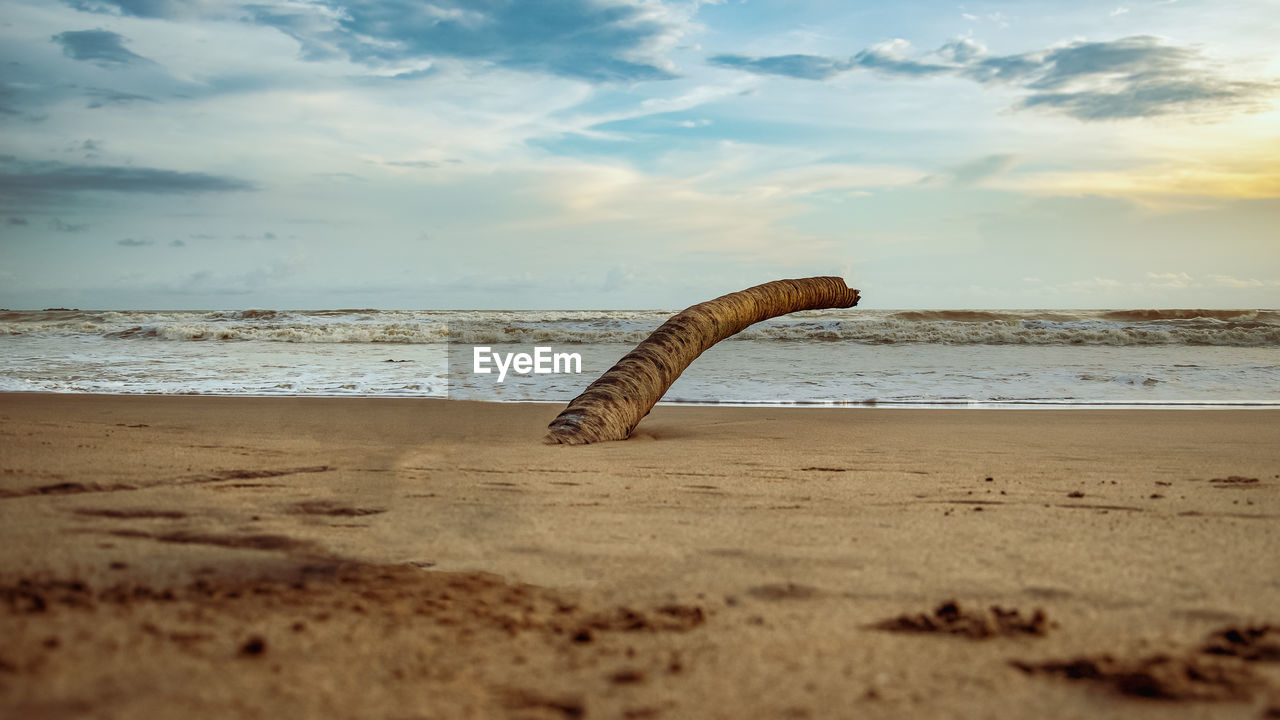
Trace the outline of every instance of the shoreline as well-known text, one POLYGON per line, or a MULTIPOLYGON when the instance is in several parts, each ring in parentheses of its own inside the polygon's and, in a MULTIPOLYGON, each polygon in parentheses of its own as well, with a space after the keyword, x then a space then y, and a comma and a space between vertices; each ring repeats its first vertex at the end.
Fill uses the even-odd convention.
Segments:
POLYGON ((1008 410, 658 405, 630 440, 575 447, 542 445, 541 436, 560 405, 414 398, 175 396, 0 393, 0 634, 14 640, 0 651, 0 707, 17 715, 145 717, 297 714, 466 717, 821 717, 838 708, 867 717, 1257 717, 1280 704, 1280 667, 1198 653, 1214 632, 1279 624, 1280 588, 1270 571, 1280 539, 1280 412, 1256 409, 1008 410), (1161 653, 1178 661, 1172 672, 1223 665, 1240 683, 1207 688, 1160 685, 1177 697, 1153 702, 1103 682, 1074 682, 1035 668, 1056 661, 1139 663, 1161 653), (937 613, 954 599, 961 619, 937 613), (1019 614, 999 623, 990 606, 1019 614))
MULTIPOLYGON (((930 410, 1107 410, 1280 410, 1280 403, 1258 402, 1227 402, 1209 403, 1196 401, 1135 403, 1131 402, 1101 403, 1097 402, 1025 401, 969 401, 965 400, 930 402, 924 401, 775 401, 771 402, 689 401, 662 399, 655 406, 674 407, 771 408, 930 410)), ((178 393, 117 393, 37 390, 15 391, 0 391, 0 400, 9 395, 20 396, 131 397, 203 398, 289 399, 294 398, 377 400, 375 399, 441 401, 506 405, 565 405, 569 400, 484 400, 435 396, 378 394, 374 395, 341 394, 329 395, 318 394, 178 393)))

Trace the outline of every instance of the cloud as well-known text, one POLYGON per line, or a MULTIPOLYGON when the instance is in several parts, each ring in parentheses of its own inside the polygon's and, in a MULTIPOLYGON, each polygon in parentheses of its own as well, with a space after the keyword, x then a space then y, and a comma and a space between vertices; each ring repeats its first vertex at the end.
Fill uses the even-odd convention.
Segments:
POLYGON ((1211 274, 1208 278, 1216 284, 1221 286, 1239 288, 1260 287, 1265 286, 1263 282, 1257 279, 1240 279, 1230 276, 1215 274, 1211 274))
POLYGON ((629 270, 619 266, 613 266, 608 269, 604 276, 601 289, 605 292, 615 292, 627 286, 631 285, 638 279, 637 275, 629 270))
POLYGON ((385 161, 381 164, 388 166, 409 168, 416 169, 427 169, 439 167, 440 163, 433 161, 385 161))
POLYGON ((10 158, 0 158, 0 198, 25 198, 56 193, 93 191, 101 192, 165 194, 191 194, 256 190, 255 186, 248 181, 233 177, 196 172, 186 172, 154 168, 86 165, 71 165, 53 162, 27 162, 10 158))
POLYGON ((190 6, 203 4, 199 0, 195 2, 179 0, 62 0, 64 4, 77 10, 101 14, 147 18, 171 18, 179 16, 190 10, 190 6))
POLYGON ((1194 285, 1194 279, 1188 274, 1184 272, 1176 273, 1156 273, 1148 272, 1147 277, 1151 285, 1156 287, 1173 288, 1186 288, 1194 285))
POLYGON ((0 114, 9 115, 20 115, 21 111, 16 107, 15 102, 19 94, 15 88, 7 84, 0 84, 0 114))
POLYGON ((1012 154, 991 154, 949 168, 939 174, 927 176, 920 181, 920 185, 935 186, 970 187, 987 178, 1002 174, 1013 166, 1017 160, 1017 156, 1012 154))
POLYGON ((536 2, 510 2, 506 0, 327 0, 306 6, 249 5, 252 22, 273 27, 295 38, 301 45, 304 59, 317 60, 345 57, 370 66, 385 66, 443 58, 483 62, 510 69, 550 74, 593 82, 628 82, 671 79, 677 76, 657 56, 682 33, 683 26, 660 5, 636 1, 606 2, 599 0, 540 0, 536 2))
POLYGON ((142 240, 130 238, 126 238, 117 241, 116 244, 120 246, 129 247, 140 247, 153 245, 155 243, 150 240, 142 240))
POLYGON ((78 233, 86 231, 89 227, 88 224, 68 223, 58 218, 54 218, 49 221, 48 225, 49 229, 55 232, 68 233, 78 233))
POLYGON ((1196 78, 1184 81, 1156 79, 1139 82, 1125 82, 1115 89, 1086 90, 1078 92, 1054 93, 1038 93, 1025 98, 1019 105, 1023 108, 1047 107, 1059 110, 1077 119, 1089 121, 1121 119, 1162 115, 1178 111, 1210 110, 1216 107, 1229 108, 1254 105, 1263 95, 1274 92, 1275 86, 1262 83, 1227 82, 1206 78, 1196 78))
MULTIPOLYGON (((1182 289, 1189 288, 1205 288, 1205 283, 1185 272, 1173 273, 1156 273, 1148 272, 1146 276, 1148 281, 1147 285, 1154 287, 1182 289)), ((1210 274, 1205 277, 1211 285, 1220 287, 1239 288, 1251 288, 1262 287, 1267 284, 1255 278, 1241 279, 1232 276, 1221 274, 1210 274)))
POLYGON ((727 54, 714 56, 708 59, 709 64, 743 70, 759 75, 776 75, 808 80, 824 80, 855 69, 862 68, 890 75, 923 76, 938 74, 951 71, 951 67, 911 61, 901 55, 907 46, 905 41, 898 40, 881 44, 860 52, 848 59, 800 54, 760 57, 727 54))
POLYGON ((1280 197, 1280 156, 1275 149, 1259 144, 1233 155, 1219 150, 1212 158, 1200 160, 1189 165, 1184 161, 1132 165, 1121 168, 1089 170, 1023 170, 1015 176, 993 178, 985 187, 1021 193, 1072 196, 1124 197, 1152 210, 1192 206, 1204 198, 1233 198, 1272 199, 1280 197))
POLYGON ((1027 78, 1042 67, 1042 58, 1034 54, 988 57, 972 56, 958 63, 957 72, 963 76, 981 83, 1000 82, 1011 82, 1027 78))
POLYGON ((278 286, 281 282, 296 276, 306 265, 299 260, 290 258, 273 260, 244 271, 224 272, 201 270, 152 286, 153 291, 174 295, 244 295, 260 292, 263 287, 278 286))
POLYGON ((185 241, 179 239, 175 239, 168 244, 172 247, 185 247, 186 245, 185 241))
POLYGON ((926 77, 950 72, 952 68, 947 65, 920 62, 908 59, 906 54, 910 47, 908 41, 898 39, 873 46, 856 54, 852 59, 853 66, 875 71, 881 74, 914 77, 926 77))
POLYGON ((943 59, 953 63, 962 64, 983 56, 987 55, 988 51, 984 45, 970 38, 959 38, 949 43, 945 44, 937 50, 937 55, 943 59))
POLYGON ((106 107, 128 105, 139 102, 146 102, 153 103, 157 101, 153 98, 143 95, 101 88, 89 88, 84 92, 89 99, 88 108, 95 109, 106 107))
MULTIPOLYGON (((276 7, 265 5, 250 5, 245 8, 253 13, 251 20, 256 24, 274 28, 298 41, 301 47, 301 59, 308 61, 322 61, 342 58, 347 54, 342 47, 343 33, 337 25, 336 11, 322 3, 307 8, 285 7, 276 7)), ((405 73, 414 76, 418 73, 405 73)))
POLYGON ((81 153, 81 157, 85 159, 97 159, 104 150, 104 142, 99 140, 88 139, 80 142, 72 142, 64 149, 63 153, 81 153))
POLYGON ((1012 167, 1017 159, 1015 155, 1007 154, 992 154, 955 167, 950 173, 956 185, 971 185, 984 178, 1002 173, 1012 167))
POLYGON ((826 80, 845 72, 869 70, 885 76, 914 78, 948 75, 966 78, 982 84, 1004 83, 1019 86, 1027 95, 1015 105, 1017 109, 1041 108, 1057 111, 1085 122, 1148 117, 1177 112, 1186 113, 1230 109, 1254 109, 1280 89, 1280 82, 1232 79, 1219 74, 1195 49, 1173 46, 1156 37, 1134 36, 1106 42, 1078 42, 1063 46, 1014 55, 991 56, 983 45, 965 37, 947 44, 932 53, 913 60, 907 41, 895 40, 868 48, 847 59, 808 55, 787 55, 767 57, 716 55, 707 60, 711 64, 764 75, 779 75, 808 80, 826 80))
POLYGON ((7 220, 7 224, 13 226, 25 226, 29 224, 29 222, 26 218, 20 217, 9 217, 7 220))
POLYGON ((853 68, 852 62, 821 56, 797 54, 757 58, 739 55, 726 54, 710 57, 707 62, 718 66, 739 69, 762 75, 777 75, 810 80, 824 80, 853 68))
POLYGON ((1039 76, 1027 86, 1039 90, 1049 90, 1063 87, 1077 80, 1117 74, 1139 79, 1153 74, 1186 72, 1196 53, 1189 50, 1163 44, 1158 38, 1147 36, 1135 36, 1107 42, 1079 42, 1041 54, 1010 56, 1014 59, 1032 59, 1039 76))
POLYGON ((119 66, 136 63, 150 63, 151 61, 130 51, 124 47, 125 38, 116 33, 96 28, 96 30, 68 31, 52 36, 52 40, 62 45, 64 54, 76 60, 93 62, 104 67, 119 66))
POLYGON ((1146 117, 1178 112, 1254 107, 1278 89, 1277 83, 1235 80, 1216 74, 1194 50, 1170 45, 1153 36, 1134 36, 1106 42, 1079 42, 1043 52, 981 59, 970 76, 981 82, 1016 81, 1032 92, 1018 104, 1022 108, 1050 108, 1085 121, 1146 117))
POLYGON ((824 163, 802 167, 788 168, 774 172, 760 179, 751 187, 751 199, 756 202, 772 199, 780 199, 830 191, 846 192, 856 190, 914 186, 926 182, 928 177, 916 170, 906 167, 832 163, 824 163))

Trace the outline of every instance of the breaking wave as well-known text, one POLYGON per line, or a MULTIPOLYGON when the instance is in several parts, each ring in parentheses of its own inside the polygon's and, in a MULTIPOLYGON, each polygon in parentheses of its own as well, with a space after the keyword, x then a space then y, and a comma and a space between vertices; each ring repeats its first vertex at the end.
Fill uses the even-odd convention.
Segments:
MULTIPOLYGON (((672 313, 666 311, 383 311, 372 309, 297 311, 256 309, 212 312, 72 311, 0 312, 0 336, 90 336, 125 341, 440 344, 450 342, 473 344, 634 344, 644 339, 672 313)), ((793 342, 849 342, 871 344, 1018 345, 1204 345, 1254 347, 1280 346, 1280 312, 1273 310, 1136 310, 1063 311, 917 310, 906 311, 844 310, 808 312, 773 320, 748 328, 734 340, 793 342)))

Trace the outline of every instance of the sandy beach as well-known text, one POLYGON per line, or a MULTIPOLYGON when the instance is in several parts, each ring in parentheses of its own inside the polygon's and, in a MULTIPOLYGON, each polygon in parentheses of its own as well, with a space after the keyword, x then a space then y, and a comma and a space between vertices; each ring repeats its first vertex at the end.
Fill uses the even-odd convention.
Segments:
POLYGON ((733 718, 738 717, 1280 717, 1280 628, 1280 547, 1280 410, 934 410, 658 407, 628 441, 578 447, 544 446, 542 432, 561 406, 390 399, 166 397, 18 394, 0 396, 0 710, 5 717, 733 718))

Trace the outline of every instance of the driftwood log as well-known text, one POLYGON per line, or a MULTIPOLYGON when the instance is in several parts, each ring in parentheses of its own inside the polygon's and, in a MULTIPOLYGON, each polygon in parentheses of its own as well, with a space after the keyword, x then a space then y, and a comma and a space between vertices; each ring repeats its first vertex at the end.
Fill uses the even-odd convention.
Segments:
POLYGON ((858 291, 847 287, 840 277, 816 277, 769 282, 692 306, 673 316, 593 383, 550 423, 546 441, 552 444, 577 444, 626 439, 684 370, 708 348, 756 323, 766 319, 803 310, 852 307, 860 300, 858 291))

